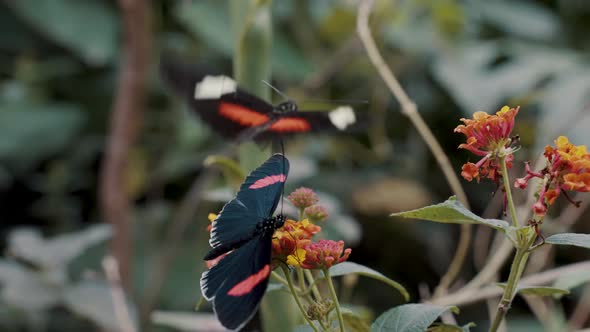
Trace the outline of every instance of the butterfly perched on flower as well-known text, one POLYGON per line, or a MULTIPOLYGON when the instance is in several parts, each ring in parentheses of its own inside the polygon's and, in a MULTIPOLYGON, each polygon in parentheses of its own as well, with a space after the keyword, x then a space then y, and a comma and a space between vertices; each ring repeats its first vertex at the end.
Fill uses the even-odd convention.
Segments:
POLYGON ((251 134, 258 140, 266 140, 293 134, 313 132, 330 133, 355 131, 362 127, 366 121, 358 117, 350 106, 340 106, 329 112, 315 111, 300 111, 296 103, 290 100, 281 103, 277 105, 273 105, 238 87, 236 82, 227 76, 208 73, 177 61, 163 57, 160 68, 162 78, 176 93, 187 100, 191 109, 200 116, 203 121, 224 137, 233 139, 248 130, 256 128, 262 129, 251 134))
POLYGON ((204 260, 212 260, 224 255, 211 269, 203 273, 201 279, 201 291, 206 300, 212 301, 215 314, 224 327, 233 330, 239 330, 253 317, 266 290, 271 270, 271 250, 273 233, 285 223, 284 215, 272 216, 281 197, 289 169, 289 161, 281 154, 275 154, 248 175, 235 197, 227 203, 212 224, 210 243, 212 248, 205 256, 204 260))

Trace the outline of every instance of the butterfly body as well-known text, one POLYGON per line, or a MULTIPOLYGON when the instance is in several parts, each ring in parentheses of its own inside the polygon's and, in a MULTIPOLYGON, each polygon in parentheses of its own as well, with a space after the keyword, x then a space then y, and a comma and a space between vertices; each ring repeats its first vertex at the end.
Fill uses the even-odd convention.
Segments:
POLYGON ((253 317, 265 292, 271 269, 271 244, 274 231, 285 223, 284 215, 272 216, 280 199, 289 169, 289 162, 282 154, 275 154, 248 176, 235 197, 227 203, 213 223, 210 242, 212 248, 205 257, 206 261, 225 255, 209 270, 203 273, 201 280, 201 290, 205 299, 213 302, 213 309, 222 325, 231 330, 239 330, 253 317))
POLYGON ((205 255, 204 260, 212 260, 222 255, 231 251, 239 248, 246 243, 258 237, 263 237, 268 235, 268 233, 273 234, 275 230, 283 226, 287 217, 281 215, 276 216, 264 219, 257 224, 255 230, 251 235, 237 241, 220 246, 212 249, 205 255))

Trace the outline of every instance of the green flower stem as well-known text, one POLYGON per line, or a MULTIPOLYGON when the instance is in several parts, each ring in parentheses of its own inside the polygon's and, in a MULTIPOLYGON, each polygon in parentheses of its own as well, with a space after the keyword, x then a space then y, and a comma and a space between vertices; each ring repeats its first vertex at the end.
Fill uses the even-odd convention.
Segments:
POLYGON ((316 284, 316 281, 311 271, 306 269, 305 271, 304 269, 304 273, 307 279, 312 292, 317 301, 318 300, 322 298, 318 288, 316 284))
POLYGON ((531 252, 530 249, 536 239, 536 233, 533 233, 530 237, 529 241, 523 246, 518 247, 513 261, 511 267, 509 277, 501 299, 497 309, 496 314, 491 326, 489 332, 496 332, 511 306, 513 300, 517 292, 517 287, 531 252))
POLYGON ((512 220, 512 224, 514 227, 518 227, 518 222, 517 217, 516 210, 513 199, 511 189, 511 183, 508 174, 507 166, 506 161, 506 156, 499 157, 502 171, 502 175, 504 187, 507 198, 507 202, 509 207, 510 215, 512 220))
MULTIPOLYGON (((512 263, 508 280, 494 318, 489 331, 496 332, 511 306, 513 300, 517 292, 517 287, 531 252, 530 249, 536 239, 536 235, 534 232, 527 241, 518 241, 516 253, 512 263)), ((502 174, 502 178, 513 226, 518 228, 518 223, 516 211, 511 190, 511 184, 508 173, 506 161, 506 156, 500 156, 500 161, 502 174)))
POLYGON ((344 332, 344 322, 339 302, 336 293, 331 277, 329 271, 330 270, 326 268, 322 268, 323 272, 326 278, 327 283, 333 300, 334 302, 338 318, 341 332, 344 332))
POLYGON ((302 269, 300 268, 296 268, 297 274, 297 278, 300 290, 304 291, 305 290, 306 290, 305 284, 305 280, 302 269))
POLYGON ((301 302, 293 285, 292 279, 291 279, 288 267, 284 264, 281 264, 281 267, 288 283, 289 288, 295 301, 306 321, 311 327, 314 331, 315 332, 319 332, 319 331, 315 325, 309 318, 301 302))
POLYGON ((286 286, 288 286, 288 282, 277 273, 273 271, 271 272, 271 276, 273 279, 286 286))

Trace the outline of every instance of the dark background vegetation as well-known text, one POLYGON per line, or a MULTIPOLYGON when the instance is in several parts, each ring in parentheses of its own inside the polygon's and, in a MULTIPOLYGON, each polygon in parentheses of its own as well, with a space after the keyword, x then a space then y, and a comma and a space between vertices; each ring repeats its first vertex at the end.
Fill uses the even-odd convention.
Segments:
MULTIPOLYGON (((99 178, 117 87, 117 79, 123 65, 122 11, 115 0, 7 0, 0 3, 0 244, 6 255, 0 261, 1 302, 0 327, 3 331, 72 331, 112 329, 112 307, 100 260, 106 251, 109 235, 99 203, 99 178)), ((322 192, 332 212, 331 234, 354 248, 350 260, 365 264, 406 285, 417 302, 419 287, 433 289, 449 264, 458 235, 458 226, 401 222, 389 218, 387 214, 444 200, 452 194, 431 155, 367 59, 355 31, 357 1, 276 1, 272 4, 272 83, 306 108, 333 108, 333 104, 304 102, 316 99, 368 100, 356 108, 371 118, 367 131, 349 136, 306 136, 287 140, 287 155, 293 162, 289 190, 303 184, 322 192)), ((414 1, 377 1, 371 28, 387 60, 450 157, 456 170, 472 157, 456 148, 463 138, 451 132, 461 119, 477 111, 496 112, 503 104, 522 105, 515 132, 521 135, 522 148, 516 160, 531 160, 559 134, 567 134, 576 145, 589 143, 590 49, 590 3, 580 0, 530 1, 414 1)), ((138 136, 129 151, 125 195, 130 198, 133 247, 130 299, 139 307, 150 287, 146 281, 163 247, 180 246, 156 307, 161 310, 191 312, 200 297, 199 278, 204 266, 201 260, 207 244, 207 213, 218 211, 230 188, 222 176, 216 177, 180 241, 166 244, 163 235, 193 179, 201 174, 203 160, 226 144, 164 87, 158 76, 158 60, 163 51, 173 52, 190 62, 231 73, 235 42, 227 1, 148 1, 152 42, 145 59, 150 62, 145 83, 145 107, 137 118, 138 136)), ((372 316, 403 301, 396 292, 375 281, 362 279, 343 301, 366 308, 372 316)), ((464 183, 475 212, 481 213, 492 200, 493 185, 464 183)), ((541 330, 522 301, 510 315, 514 330, 541 330)), ((458 320, 486 325, 487 312, 484 304, 466 306, 458 320)), ((589 259, 588 254, 574 249, 559 249, 548 266, 589 259)), ((460 279, 467 280, 480 268, 470 254, 460 279)), ((572 229, 589 234, 590 225, 584 216, 572 229)), ((563 301, 566 314, 579 296, 578 290, 563 301)), ((515 175, 522 176, 521 164, 515 162, 515 175)), ((475 235, 474 243, 488 240, 475 235)))

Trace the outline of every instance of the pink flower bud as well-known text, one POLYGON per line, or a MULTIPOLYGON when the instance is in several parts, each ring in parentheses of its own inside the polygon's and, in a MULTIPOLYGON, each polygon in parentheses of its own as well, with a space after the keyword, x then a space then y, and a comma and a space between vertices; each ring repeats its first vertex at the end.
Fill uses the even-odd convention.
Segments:
POLYGON ((322 222, 326 220, 328 216, 327 210, 322 206, 320 205, 313 205, 306 208, 305 208, 304 212, 311 222, 317 223, 318 222, 322 222))
POLYGON ((291 193, 287 198, 295 207, 303 209, 318 203, 318 197, 316 193, 312 189, 304 187, 300 187, 291 193))

